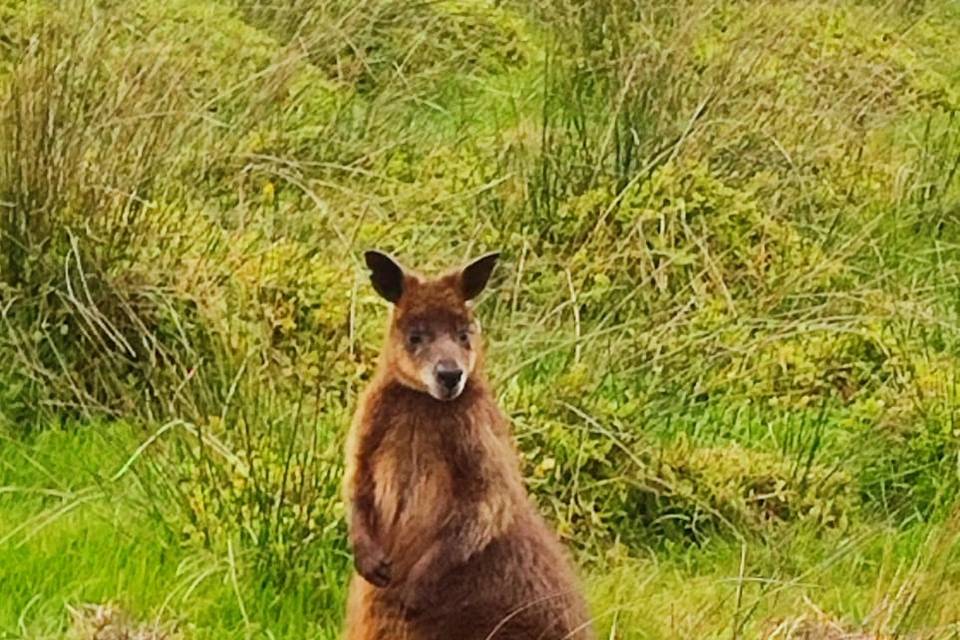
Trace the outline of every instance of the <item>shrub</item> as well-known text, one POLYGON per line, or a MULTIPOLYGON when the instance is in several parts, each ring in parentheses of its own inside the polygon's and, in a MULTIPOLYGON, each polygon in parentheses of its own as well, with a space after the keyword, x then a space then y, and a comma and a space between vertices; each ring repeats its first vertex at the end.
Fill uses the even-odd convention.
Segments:
POLYGON ((177 64, 158 51, 142 50, 119 68, 103 55, 118 36, 120 24, 90 19, 94 7, 82 4, 61 10, 40 11, 39 23, 27 22, 22 28, 37 35, 16 56, 0 109, 0 199, 5 203, 0 219, 0 286, 4 299, 5 348, 15 356, 6 373, 35 403, 69 411, 91 407, 122 413, 131 411, 132 391, 142 389, 145 370, 160 359, 177 357, 157 343, 155 331, 169 309, 178 305, 157 295, 162 283, 151 262, 178 249, 172 242, 160 256, 153 241, 185 223, 177 210, 162 205, 168 160, 189 129, 190 120, 177 117, 187 103, 186 96, 175 89, 177 64))
POLYGON ((253 23, 267 29, 285 42, 295 40, 312 62, 332 80, 349 85, 364 93, 382 90, 384 85, 418 83, 425 76, 435 81, 454 70, 469 73, 492 73, 522 63, 526 55, 520 23, 494 8, 482 8, 471 2, 442 2, 426 4, 413 4, 384 0, 365 0, 359 3, 303 0, 281 7, 256 0, 245 0, 236 3, 241 13, 253 23))
POLYGON ((682 434, 658 445, 638 436, 636 430, 620 422, 602 423, 572 409, 583 421, 577 424, 539 417, 539 428, 522 447, 535 494, 548 505, 562 533, 594 550, 607 547, 615 540, 634 548, 640 545, 658 546, 666 542, 702 543, 715 536, 750 537, 762 536, 787 523, 807 521, 821 527, 845 527, 859 504, 847 470, 828 467, 817 461, 817 447, 783 453, 749 449, 734 443, 711 447, 693 442, 682 434))
POLYGON ((207 548, 218 554, 233 553, 227 546, 233 544, 247 558, 244 565, 256 573, 258 580, 281 586, 291 580, 313 580, 322 583, 338 580, 345 570, 345 528, 340 494, 341 458, 340 424, 349 418, 344 407, 318 387, 311 396, 305 387, 301 396, 293 399, 259 387, 257 405, 224 406, 224 414, 211 416, 196 424, 176 420, 159 429, 145 444, 146 458, 133 467, 146 491, 155 516, 185 543, 207 548))

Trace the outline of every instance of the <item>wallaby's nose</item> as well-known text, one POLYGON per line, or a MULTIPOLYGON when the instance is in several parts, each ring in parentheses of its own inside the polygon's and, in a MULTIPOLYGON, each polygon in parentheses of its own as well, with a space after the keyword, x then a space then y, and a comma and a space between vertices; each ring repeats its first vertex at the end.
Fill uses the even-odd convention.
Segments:
POLYGON ((454 391, 459 384, 463 375, 463 371, 459 368, 455 362, 447 360, 442 360, 437 365, 435 370, 437 378, 443 387, 448 391, 454 391))

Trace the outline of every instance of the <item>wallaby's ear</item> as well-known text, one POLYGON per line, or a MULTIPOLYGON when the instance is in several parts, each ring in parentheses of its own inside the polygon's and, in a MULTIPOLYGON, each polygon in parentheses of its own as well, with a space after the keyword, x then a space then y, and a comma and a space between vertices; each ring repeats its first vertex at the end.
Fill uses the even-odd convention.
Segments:
POLYGON ((461 291, 465 300, 471 300, 481 293, 487 284, 493 269, 496 264, 499 257, 499 252, 493 252, 485 255, 475 260, 462 269, 460 276, 461 286, 461 291))
POLYGON ((405 275, 402 267, 390 256, 382 252, 374 250, 364 252, 365 263, 371 271, 371 283, 379 295, 391 303, 396 303, 402 294, 405 275))

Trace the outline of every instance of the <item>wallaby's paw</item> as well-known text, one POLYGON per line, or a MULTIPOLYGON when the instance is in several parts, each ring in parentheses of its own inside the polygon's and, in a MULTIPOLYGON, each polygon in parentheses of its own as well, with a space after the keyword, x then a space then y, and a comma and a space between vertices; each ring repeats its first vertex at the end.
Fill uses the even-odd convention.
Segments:
POLYGON ((392 578, 391 571, 391 564, 381 549, 372 546, 365 549, 354 549, 354 564, 359 574, 366 580, 373 585, 380 588, 387 587, 390 583, 392 578))

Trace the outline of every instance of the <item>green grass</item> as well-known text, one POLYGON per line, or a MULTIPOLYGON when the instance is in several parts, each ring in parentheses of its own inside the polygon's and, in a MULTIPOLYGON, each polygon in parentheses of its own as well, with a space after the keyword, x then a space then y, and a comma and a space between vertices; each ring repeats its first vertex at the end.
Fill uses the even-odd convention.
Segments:
MULTIPOLYGON (((335 637, 342 611, 325 609, 322 590, 333 590, 333 600, 342 600, 344 575, 325 585, 309 575, 279 591, 225 556, 183 547, 139 507, 129 485, 109 481, 138 443, 135 433, 125 426, 105 426, 47 431, 28 444, 5 442, 0 449, 3 456, 0 549, 4 598, 0 606, 0 632, 6 637, 61 638, 69 622, 66 605, 113 602, 139 620, 175 623, 192 638, 284 637, 335 637)), ((782 621, 817 620, 826 615, 850 626, 881 629, 939 628, 949 638, 947 624, 958 616, 960 531, 954 521, 895 530, 885 527, 858 527, 844 535, 799 527, 761 543, 712 541, 698 548, 678 547, 652 557, 630 559, 622 548, 608 550, 607 556, 585 574, 590 598, 600 628, 618 637, 641 638, 756 636, 782 621)))
POLYGON ((386 310, 367 285, 361 250, 378 246, 429 272, 495 248, 504 255, 479 309, 489 343, 489 372, 514 429, 530 491, 581 565, 602 638, 840 638, 843 631, 875 637, 952 638, 960 633, 958 557, 960 309, 960 64, 953 52, 960 33, 957 3, 665 1, 476 2, 186 0, 164 3, 0 1, 0 637, 87 637, 70 620, 68 606, 112 602, 142 624, 177 625, 185 638, 333 638, 340 628, 349 558, 339 492, 343 438, 359 392, 374 368, 386 310))
POLYGON ((141 620, 174 621, 197 638, 240 637, 258 628, 268 629, 277 637, 332 637, 341 615, 340 610, 324 611, 321 591, 335 589, 334 598, 342 598, 342 585, 323 585, 314 580, 285 589, 282 594, 232 565, 229 558, 183 548, 169 531, 143 511, 127 478, 111 480, 138 443, 132 430, 123 426, 103 425, 98 429, 85 428, 48 431, 29 444, 5 442, 0 448, 5 462, 0 482, 5 491, 0 504, 4 597, 0 609, 0 633, 15 637, 61 637, 69 622, 66 605, 113 602, 141 620))

